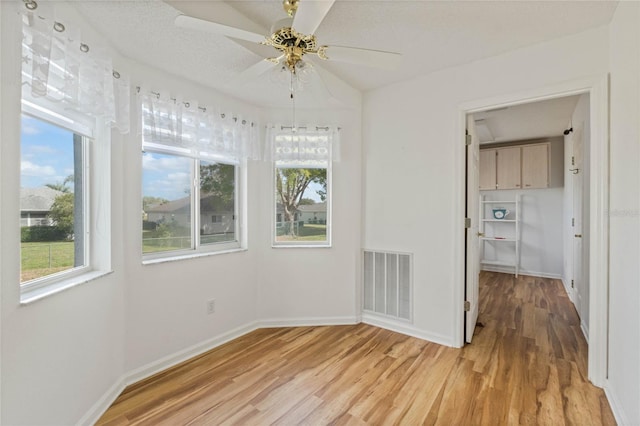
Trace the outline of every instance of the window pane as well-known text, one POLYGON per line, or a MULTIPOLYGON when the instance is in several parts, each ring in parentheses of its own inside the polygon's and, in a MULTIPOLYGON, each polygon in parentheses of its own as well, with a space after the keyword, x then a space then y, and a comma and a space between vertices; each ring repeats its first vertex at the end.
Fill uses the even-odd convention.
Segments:
POLYGON ((327 242, 327 169, 276 168, 276 194, 276 215, 275 228, 276 242, 327 242))
POLYGON ((83 137, 70 131, 29 116, 23 115, 21 129, 20 225, 21 229, 21 283, 86 265, 85 234, 83 164, 85 142, 83 137))
POLYGON ((226 164, 201 161, 200 168, 200 244, 203 245, 234 241, 236 240, 235 231, 235 166, 226 164))
POLYGON ((191 170, 192 160, 183 157, 161 154, 153 152, 144 152, 143 157, 143 175, 142 179, 143 189, 142 217, 143 223, 142 231, 143 253, 159 252, 192 248, 191 227, 191 170))

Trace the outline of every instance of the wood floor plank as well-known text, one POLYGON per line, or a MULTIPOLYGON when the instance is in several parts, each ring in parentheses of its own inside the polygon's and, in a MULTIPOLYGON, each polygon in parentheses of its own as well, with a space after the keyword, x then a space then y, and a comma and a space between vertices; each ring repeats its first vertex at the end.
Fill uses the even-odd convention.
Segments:
POLYGON ((479 321, 472 344, 460 349, 450 348, 364 324, 341 326, 260 329, 128 387, 96 424, 103 426, 162 425, 357 425, 612 425, 616 423, 603 391, 587 381, 587 343, 580 328, 580 320, 561 283, 551 279, 484 272, 481 276, 479 321))

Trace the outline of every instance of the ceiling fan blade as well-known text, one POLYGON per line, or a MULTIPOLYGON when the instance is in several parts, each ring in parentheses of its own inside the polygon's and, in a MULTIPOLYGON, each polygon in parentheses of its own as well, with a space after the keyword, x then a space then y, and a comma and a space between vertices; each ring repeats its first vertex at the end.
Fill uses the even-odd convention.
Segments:
POLYGON ((314 34, 320 24, 336 0, 303 0, 298 3, 298 8, 295 14, 292 27, 299 33, 307 35, 314 34))
POLYGON ((230 27, 238 28, 247 31, 260 34, 268 34, 268 29, 256 23, 250 19, 226 2, 221 1, 163 0, 165 2, 185 15, 190 16, 197 17, 204 20, 220 23, 230 27))
POLYGON ((240 39, 230 38, 231 40, 253 53, 263 58, 273 57, 276 54, 282 53, 271 46, 260 44, 255 43, 240 39))
POLYGON ((250 41, 256 43, 260 43, 265 40, 265 36, 238 28, 225 25, 185 15, 180 15, 175 18, 175 25, 182 28, 190 29, 218 34, 238 39, 250 41))
MULTIPOLYGON (((266 60, 261 60, 255 64, 245 70, 233 78, 229 83, 233 85, 242 85, 254 79, 275 67, 279 64, 266 60)), ((278 63, 282 57, 281 55, 278 59, 278 63)))
POLYGON ((319 58, 313 59, 310 57, 304 60, 306 60, 311 63, 313 69, 316 73, 326 94, 326 99, 332 106, 341 107, 348 104, 348 103, 341 99, 340 95, 344 92, 339 85, 344 84, 341 79, 329 71, 320 64, 321 60, 319 58))
POLYGON ((328 46, 326 50, 326 55, 329 60, 333 61, 337 61, 378 68, 389 69, 395 69, 399 64, 402 55, 398 53, 350 47, 334 46, 328 46))

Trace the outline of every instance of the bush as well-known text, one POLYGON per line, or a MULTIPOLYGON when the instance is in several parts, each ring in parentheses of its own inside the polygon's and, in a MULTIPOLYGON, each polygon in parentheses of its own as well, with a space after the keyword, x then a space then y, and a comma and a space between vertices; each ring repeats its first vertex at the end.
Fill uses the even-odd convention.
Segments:
POLYGON ((143 220, 143 230, 154 230, 157 228, 158 224, 155 222, 151 221, 143 220))
POLYGON ((64 241, 68 239, 67 231, 56 226, 33 226, 31 227, 21 227, 21 242, 39 242, 60 241, 64 241))

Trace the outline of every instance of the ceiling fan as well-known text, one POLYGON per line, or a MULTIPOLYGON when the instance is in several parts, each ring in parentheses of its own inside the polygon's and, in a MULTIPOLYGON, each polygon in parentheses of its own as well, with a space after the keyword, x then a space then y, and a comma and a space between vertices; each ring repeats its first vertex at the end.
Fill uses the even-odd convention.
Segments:
MULTIPOLYGON (((247 81, 264 73, 276 66, 280 66, 291 74, 292 79, 304 69, 309 68, 307 59, 311 57, 326 61, 337 61, 379 68, 394 69, 402 56, 398 53, 350 47, 320 45, 314 34, 317 29, 333 5, 336 0, 283 0, 282 4, 287 17, 278 21, 272 26, 270 35, 261 35, 254 25, 247 31, 247 19, 243 17, 245 22, 235 26, 200 17, 189 16, 198 14, 198 8, 188 7, 187 2, 164 0, 184 13, 175 19, 175 25, 184 28, 215 33, 228 37, 257 54, 266 58, 241 73, 236 80, 247 81), (271 48, 265 52, 264 46, 271 48)), ((226 11, 237 16, 239 12, 233 11, 227 6, 226 11)), ((216 21, 220 18, 216 12, 216 21)))

